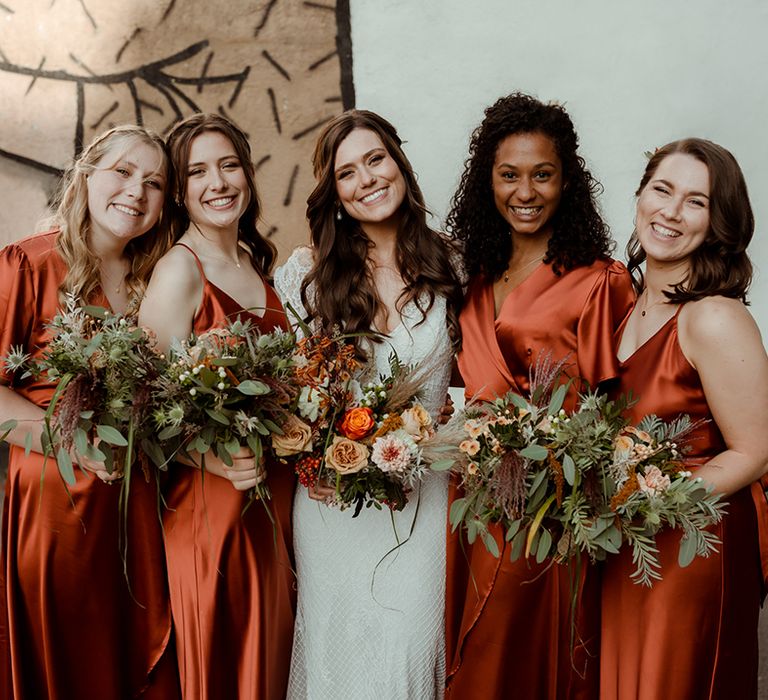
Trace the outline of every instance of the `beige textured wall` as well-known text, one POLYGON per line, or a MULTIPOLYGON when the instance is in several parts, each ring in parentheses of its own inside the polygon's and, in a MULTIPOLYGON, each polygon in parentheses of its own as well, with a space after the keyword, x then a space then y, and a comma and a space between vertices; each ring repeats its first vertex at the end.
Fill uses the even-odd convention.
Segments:
MULTIPOLYGON (((293 246, 307 239, 304 212, 306 197, 312 186, 310 156, 318 126, 342 110, 343 64, 337 51, 337 23, 342 25, 342 45, 346 2, 337 9, 333 0, 306 2, 299 0, 229 0, 225 2, 193 0, 0 0, 0 245, 35 231, 58 181, 58 174, 70 163, 79 146, 110 125, 139 121, 165 134, 176 121, 196 111, 218 111, 237 121, 250 136, 264 211, 263 232, 269 232, 284 258, 293 246)), ((345 101, 351 105, 351 77, 345 89, 345 101)))

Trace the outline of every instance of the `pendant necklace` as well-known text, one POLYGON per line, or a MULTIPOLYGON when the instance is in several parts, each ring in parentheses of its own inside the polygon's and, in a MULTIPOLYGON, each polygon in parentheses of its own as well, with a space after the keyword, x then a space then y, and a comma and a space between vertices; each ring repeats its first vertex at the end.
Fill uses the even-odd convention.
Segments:
POLYGON ((641 310, 641 317, 645 317, 647 312, 649 308, 653 308, 655 306, 666 302, 666 298, 663 298, 654 302, 649 305, 648 302, 648 296, 645 289, 643 292, 643 298, 644 302, 643 307, 641 310))
POLYGON ((513 272, 510 272, 508 267, 505 271, 503 277, 505 284, 509 281, 510 277, 518 274, 524 271, 529 268, 534 264, 540 261, 545 257, 546 253, 530 261, 523 266, 513 272))

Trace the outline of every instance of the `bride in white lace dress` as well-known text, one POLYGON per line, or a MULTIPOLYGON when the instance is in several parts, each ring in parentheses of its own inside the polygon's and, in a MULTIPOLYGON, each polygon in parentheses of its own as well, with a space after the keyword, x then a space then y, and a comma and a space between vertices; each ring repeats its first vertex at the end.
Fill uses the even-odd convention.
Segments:
MULTIPOLYGON (((318 185, 307 201, 313 248, 298 248, 274 277, 279 295, 318 329, 352 332, 375 329, 387 335, 382 343, 359 338, 357 350, 368 358, 362 381, 389 373, 389 357, 394 350, 401 361, 411 364, 423 362, 432 368, 423 388, 422 402, 434 417, 445 402, 453 351, 450 329, 454 327, 461 290, 450 263, 448 244, 427 226, 422 196, 394 128, 377 114, 352 110, 331 121, 320 136, 313 161, 318 185)), ((322 487, 310 494, 299 486, 294 500, 294 538, 298 584, 297 612, 288 700, 393 700, 442 698, 445 672, 444 630, 447 481, 444 474, 428 473, 402 512, 366 508, 357 516, 325 506, 322 487)))

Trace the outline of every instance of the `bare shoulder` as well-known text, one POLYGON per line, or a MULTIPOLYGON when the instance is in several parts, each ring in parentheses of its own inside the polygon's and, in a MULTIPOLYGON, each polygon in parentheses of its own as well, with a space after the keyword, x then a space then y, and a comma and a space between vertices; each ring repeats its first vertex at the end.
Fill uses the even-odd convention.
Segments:
POLYGON ((694 340, 705 342, 712 341, 717 342, 726 341, 733 338, 733 333, 742 333, 757 329, 757 325, 744 303, 737 299, 720 296, 710 296, 694 302, 687 303, 680 312, 679 327, 694 340))
POLYGON ((202 287, 202 277, 194 257, 190 251, 180 246, 172 246, 157 263, 152 274, 150 285, 154 287, 161 287, 172 286, 176 289, 188 293, 202 287))
POLYGON ((681 311, 678 322, 678 328, 680 343, 684 353, 695 367, 708 356, 721 356, 763 347, 758 326, 746 307, 740 300, 719 296, 712 296, 686 304, 681 311))

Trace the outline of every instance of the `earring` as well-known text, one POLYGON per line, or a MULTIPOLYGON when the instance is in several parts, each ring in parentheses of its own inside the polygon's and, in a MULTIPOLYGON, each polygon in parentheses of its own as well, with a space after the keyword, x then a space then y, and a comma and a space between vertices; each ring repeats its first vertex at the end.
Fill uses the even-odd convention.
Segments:
POLYGON ((341 221, 342 219, 342 210, 340 206, 337 208, 336 215, 336 219, 337 221, 341 221))

